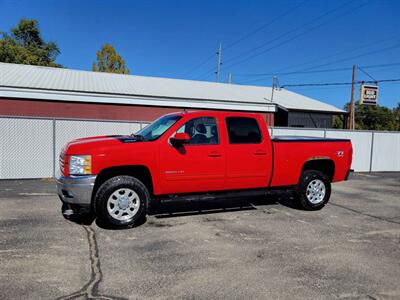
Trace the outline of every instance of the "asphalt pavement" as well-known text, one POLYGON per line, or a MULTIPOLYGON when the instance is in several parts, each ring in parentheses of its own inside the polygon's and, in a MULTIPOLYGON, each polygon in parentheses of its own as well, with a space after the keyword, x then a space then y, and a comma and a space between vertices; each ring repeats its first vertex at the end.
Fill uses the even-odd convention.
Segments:
POLYGON ((61 213, 61 205, 55 193, 55 185, 53 180, 0 180, 0 299, 270 299, 400 299, 400 173, 367 173, 355 175, 352 181, 334 184, 330 203, 323 210, 310 212, 299 209, 288 194, 266 198, 233 200, 199 203, 166 203, 148 217, 145 223, 135 228, 126 230, 110 230, 101 228, 96 222, 86 225, 64 219, 61 213))

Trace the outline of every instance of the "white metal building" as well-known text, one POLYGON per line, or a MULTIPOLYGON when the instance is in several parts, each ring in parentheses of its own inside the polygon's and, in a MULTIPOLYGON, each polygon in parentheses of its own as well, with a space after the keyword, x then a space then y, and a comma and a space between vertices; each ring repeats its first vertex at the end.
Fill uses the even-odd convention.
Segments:
MULTIPOLYGON (((331 105, 284 89, 275 90, 273 100, 271 101, 272 88, 268 87, 253 86, 164 78, 114 74, 15 64, 0 63, 0 115, 97 119, 120 120, 151 121, 160 115, 181 109, 207 109, 230 110, 259 112, 263 114, 268 124, 274 125, 274 116, 284 113, 305 112, 309 115, 322 115, 331 119, 333 114, 345 114, 346 112, 331 105)), ((303 127, 309 124, 295 124, 303 127)), ((316 124, 312 127, 322 127, 316 124)), ((291 124, 277 124, 283 126, 291 124)))

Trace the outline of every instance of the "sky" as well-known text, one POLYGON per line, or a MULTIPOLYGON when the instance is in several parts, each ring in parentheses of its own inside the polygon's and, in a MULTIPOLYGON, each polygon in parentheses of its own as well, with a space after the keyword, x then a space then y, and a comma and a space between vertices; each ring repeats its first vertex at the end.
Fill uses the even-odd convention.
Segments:
MULTIPOLYGON (((0 31, 8 31, 22 18, 38 19, 43 37, 47 41, 55 41, 62 52, 56 61, 71 69, 90 70, 99 49, 106 43, 112 44, 124 59, 132 75, 138 75, 212 81, 216 81, 217 49, 222 44, 221 82, 228 82, 228 73, 232 73, 232 83, 271 86, 273 75, 277 76, 277 83, 292 91, 329 103, 341 108, 350 100, 351 85, 335 86, 290 86, 290 84, 319 83, 351 83, 352 64, 357 65, 356 80, 400 79, 400 1, 392 0, 235 0, 224 1, 212 0, 118 1, 70 0, 66 1, 44 0, 0 0, 0 31)), ((379 104, 393 108, 400 102, 400 82, 379 83, 379 104)))

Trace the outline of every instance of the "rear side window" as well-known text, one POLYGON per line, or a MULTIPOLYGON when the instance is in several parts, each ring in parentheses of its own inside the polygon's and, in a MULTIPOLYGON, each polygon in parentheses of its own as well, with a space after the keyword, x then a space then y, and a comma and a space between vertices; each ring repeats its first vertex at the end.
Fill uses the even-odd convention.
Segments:
POLYGON ((226 122, 230 144, 256 144, 261 143, 262 138, 261 136, 260 129, 257 122, 254 118, 240 117, 226 117, 226 122))

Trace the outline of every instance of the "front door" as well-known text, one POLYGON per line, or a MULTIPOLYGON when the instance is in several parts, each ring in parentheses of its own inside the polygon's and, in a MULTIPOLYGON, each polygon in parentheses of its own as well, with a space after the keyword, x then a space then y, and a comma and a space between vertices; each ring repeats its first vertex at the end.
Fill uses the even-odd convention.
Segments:
POLYGON ((220 190, 224 189, 225 163, 226 158, 220 141, 219 128, 216 118, 212 117, 201 117, 192 119, 187 122, 179 128, 177 132, 186 132, 190 137, 190 141, 186 144, 178 146, 173 146, 168 140, 160 146, 160 169, 162 181, 162 194, 172 194, 220 190))

